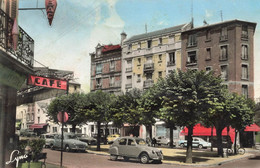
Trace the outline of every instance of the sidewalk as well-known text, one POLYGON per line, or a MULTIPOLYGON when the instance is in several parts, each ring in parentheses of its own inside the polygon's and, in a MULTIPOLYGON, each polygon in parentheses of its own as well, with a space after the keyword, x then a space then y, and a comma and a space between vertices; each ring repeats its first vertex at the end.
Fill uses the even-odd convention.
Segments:
MULTIPOLYGON (((157 148, 162 150, 164 156, 163 163, 170 164, 178 165, 197 166, 215 166, 224 163, 237 160, 248 157, 252 156, 254 155, 248 152, 260 152, 259 150, 252 149, 250 148, 246 149, 246 153, 243 155, 235 155, 222 158, 217 156, 217 152, 215 148, 213 152, 210 152, 212 151, 206 149, 202 150, 193 149, 193 164, 188 164, 184 163, 186 155, 186 148, 182 149, 172 148, 174 149, 168 148, 157 148)), ((101 145, 101 151, 96 151, 96 146, 92 146, 86 151, 89 153, 100 155, 104 155, 109 156, 108 149, 109 149, 109 145, 101 145)))

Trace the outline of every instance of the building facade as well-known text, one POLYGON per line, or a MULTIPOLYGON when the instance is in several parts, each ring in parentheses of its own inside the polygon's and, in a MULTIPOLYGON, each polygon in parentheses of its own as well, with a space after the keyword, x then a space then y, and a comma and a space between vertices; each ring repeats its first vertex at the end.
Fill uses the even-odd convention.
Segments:
POLYGON ((17 147, 18 138, 15 134, 16 112, 17 91, 21 89, 26 80, 27 75, 33 73, 33 69, 34 47, 34 40, 21 28, 19 28, 19 39, 17 34, 12 34, 12 30, 15 22, 14 21, 17 16, 18 0, 6 1, 1 0, 0 3, 0 34, 1 38, 0 39, 0 167, 3 168, 15 167, 15 163, 11 164, 4 164, 10 159, 10 155, 13 150, 18 148, 17 147))
POLYGON ((95 52, 90 54, 91 58, 91 91, 101 90, 107 92, 111 93, 118 94, 121 92, 121 46, 119 45, 102 45, 98 44, 96 47, 96 51, 95 52))

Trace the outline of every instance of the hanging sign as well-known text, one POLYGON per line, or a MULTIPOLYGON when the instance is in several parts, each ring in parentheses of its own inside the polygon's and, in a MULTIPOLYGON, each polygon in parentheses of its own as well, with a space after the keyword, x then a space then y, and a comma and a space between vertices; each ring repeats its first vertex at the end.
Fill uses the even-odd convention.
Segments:
POLYGON ((48 21, 49 19, 49 25, 53 24, 52 23, 52 22, 55 12, 57 5, 57 1, 55 0, 45 0, 45 4, 47 15, 48 21))
POLYGON ((68 82, 64 80, 56 79, 52 79, 50 78, 37 76, 29 75, 28 77, 27 84, 30 85, 45 87, 50 88, 65 90, 67 90, 68 82))

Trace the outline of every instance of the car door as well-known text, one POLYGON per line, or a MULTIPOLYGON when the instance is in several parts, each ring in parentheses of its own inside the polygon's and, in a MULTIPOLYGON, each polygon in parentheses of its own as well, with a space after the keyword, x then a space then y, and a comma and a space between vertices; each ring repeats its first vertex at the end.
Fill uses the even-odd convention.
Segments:
POLYGON ((125 153, 126 151, 126 156, 131 157, 138 157, 139 153, 138 147, 134 139, 130 138, 129 138, 126 146, 126 150, 125 153))
POLYGON ((56 137, 55 135, 55 141, 54 146, 57 148, 61 148, 61 135, 57 135, 56 137))
POLYGON ((199 143, 199 139, 195 138, 194 137, 192 144, 193 147, 198 147, 199 143))
POLYGON ((127 142, 127 138, 123 138, 119 140, 118 152, 120 156, 125 156, 126 155, 126 151, 127 147, 126 146, 127 142))

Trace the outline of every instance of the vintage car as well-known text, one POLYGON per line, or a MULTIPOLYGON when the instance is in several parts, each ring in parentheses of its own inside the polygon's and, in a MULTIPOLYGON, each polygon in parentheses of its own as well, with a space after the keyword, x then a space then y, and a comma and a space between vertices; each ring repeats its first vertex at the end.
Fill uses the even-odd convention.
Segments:
POLYGON ((54 143, 54 136, 57 134, 48 133, 46 134, 41 134, 40 137, 41 138, 45 140, 45 144, 44 147, 47 148, 52 148, 54 143))
POLYGON ((80 141, 87 143, 89 145, 96 145, 97 143, 97 139, 96 139, 85 134, 76 134, 76 135, 80 141))
POLYGON ((162 151, 156 148, 148 146, 148 145, 144 139, 135 137, 129 137, 131 136, 127 137, 120 137, 115 140, 114 141, 112 145, 110 146, 109 151, 110 156, 111 160, 117 160, 118 157, 122 157, 125 159, 123 160, 128 160, 130 158, 135 158, 139 159, 141 163, 148 163, 149 161, 153 161, 162 162, 160 161, 164 158, 163 157, 162 151))
POLYGON ((108 144, 112 144, 115 139, 121 136, 118 134, 112 134, 107 136, 107 140, 108 144))
POLYGON ((35 137, 38 135, 34 132, 32 131, 34 130, 26 129, 21 129, 20 132, 20 136, 23 137, 35 137))
MULTIPOLYGON (((156 138, 155 136, 156 142, 156 144, 161 145, 168 145, 169 147, 170 143, 170 139, 163 136, 157 136, 156 138)), ((173 143, 174 145, 174 142, 173 143)))
MULTIPOLYGON (((206 141, 201 138, 197 137, 193 137, 192 146, 194 147, 198 147, 199 149, 211 147, 211 143, 206 141)), ((187 145, 187 140, 179 140, 179 143, 178 143, 180 147, 188 146, 187 145)))
MULTIPOLYGON (((63 146, 63 150, 67 151, 65 152, 74 151, 80 151, 85 152, 87 147, 88 147, 88 144, 79 140, 78 139, 76 135, 72 133, 64 133, 63 146)), ((52 147, 52 149, 61 149, 61 141, 62 137, 61 134, 58 134, 54 136, 54 143, 52 147)))

